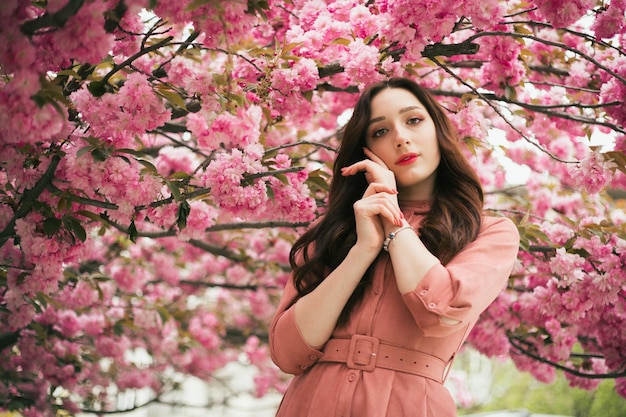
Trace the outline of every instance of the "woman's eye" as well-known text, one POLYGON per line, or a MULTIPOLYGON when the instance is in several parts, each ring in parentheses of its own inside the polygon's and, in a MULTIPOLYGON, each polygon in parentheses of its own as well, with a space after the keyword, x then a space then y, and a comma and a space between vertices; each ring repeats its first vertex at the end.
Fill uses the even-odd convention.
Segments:
POLYGON ((417 117, 410 117, 412 118, 408 119, 407 124, 417 124, 422 121, 421 120, 421 119, 417 117))
POLYGON ((373 130, 372 137, 380 137, 386 133, 387 131, 387 129, 380 128, 382 129, 378 129, 374 131, 373 130))

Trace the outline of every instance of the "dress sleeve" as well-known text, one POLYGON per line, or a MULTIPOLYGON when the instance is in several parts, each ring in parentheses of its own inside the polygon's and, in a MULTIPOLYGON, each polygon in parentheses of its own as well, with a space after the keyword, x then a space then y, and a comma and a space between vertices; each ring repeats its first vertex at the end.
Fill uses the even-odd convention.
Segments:
POLYGON ((475 321, 478 317, 495 299, 504 287, 515 263, 519 247, 519 234, 513 222, 508 218, 485 217, 478 237, 469 244, 446 265, 437 264, 430 269, 420 283, 413 291, 403 294, 403 299, 417 323, 427 337, 444 337, 475 321), (446 324, 439 321, 442 316, 451 319, 456 324, 446 324))
POLYGON ((297 291, 291 278, 285 288, 276 312, 271 322, 269 332, 269 342, 271 357, 274 363, 283 371, 287 373, 296 375, 303 372, 317 362, 318 359, 322 356, 322 352, 308 345, 305 341, 296 323, 294 312, 295 308, 294 301, 297 296, 297 291))

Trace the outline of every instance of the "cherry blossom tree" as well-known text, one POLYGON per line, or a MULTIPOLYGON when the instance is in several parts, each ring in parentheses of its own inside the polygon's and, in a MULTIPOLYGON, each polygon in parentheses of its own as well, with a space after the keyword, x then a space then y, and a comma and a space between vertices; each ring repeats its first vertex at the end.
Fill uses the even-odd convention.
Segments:
POLYGON ((521 230, 519 261, 506 288, 474 329, 468 343, 488 356, 510 356, 519 368, 546 382, 562 370, 572 385, 592 390, 603 379, 615 379, 617 392, 626 398, 626 222, 624 195, 626 184, 626 0, 433 1, 429 0, 180 0, 3 0, 0 10, 0 376, 0 410, 17 410, 26 416, 51 416, 59 413, 117 411, 116 394, 146 387, 156 399, 177 387, 186 374, 208 379, 228 362, 245 360, 258 368, 256 396, 284 389, 288 379, 268 361, 266 328, 289 272, 289 246, 308 224, 323 213, 332 164, 342 125, 364 84, 397 75, 410 76, 431 90, 447 109, 485 186, 487 211, 512 218, 521 230), (524 166, 528 173, 523 183, 511 181, 510 166, 524 166))

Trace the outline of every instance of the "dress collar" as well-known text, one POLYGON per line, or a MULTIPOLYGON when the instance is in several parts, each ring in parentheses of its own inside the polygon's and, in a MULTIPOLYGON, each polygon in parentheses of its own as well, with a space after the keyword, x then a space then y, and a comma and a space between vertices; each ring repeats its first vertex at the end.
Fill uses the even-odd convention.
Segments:
POLYGON ((412 212, 416 214, 425 214, 429 212, 432 205, 432 201, 428 200, 399 200, 399 205, 401 210, 404 211, 412 212))

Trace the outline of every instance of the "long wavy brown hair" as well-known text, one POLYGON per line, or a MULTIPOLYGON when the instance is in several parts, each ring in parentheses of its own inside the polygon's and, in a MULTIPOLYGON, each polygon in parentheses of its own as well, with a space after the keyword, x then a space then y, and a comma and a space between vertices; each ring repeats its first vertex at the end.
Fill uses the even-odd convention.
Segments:
MULTIPOLYGON (((408 78, 393 78, 371 85, 364 90, 357 102, 351 117, 343 130, 341 142, 333 170, 333 179, 330 187, 327 211, 323 217, 296 241, 290 252, 290 262, 294 272, 294 281, 300 297, 314 290, 343 260, 356 241, 356 225, 353 207, 354 202, 360 199, 368 186, 364 175, 342 176, 340 169, 366 158, 363 152, 368 125, 371 118, 371 104, 374 97, 384 89, 397 88, 408 90, 423 104, 434 122, 441 160, 436 172, 432 205, 419 230, 420 238, 428 249, 445 265, 469 243, 475 239, 481 227, 483 203, 483 191, 477 175, 461 151, 456 133, 444 110, 429 91, 408 78)), ((370 281, 371 266, 348 301, 339 319, 338 325, 346 324, 353 309, 360 301, 370 281)))

